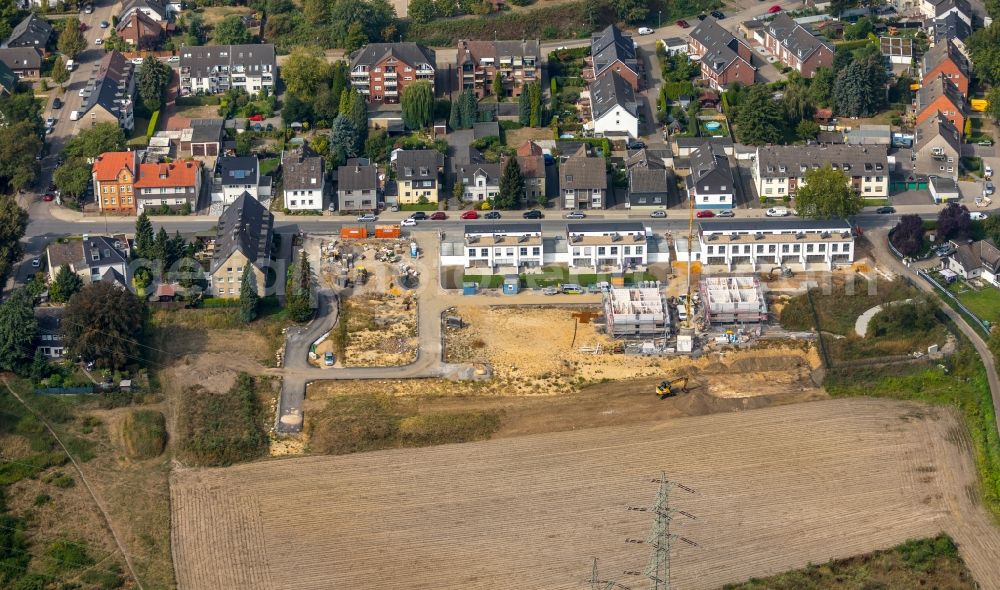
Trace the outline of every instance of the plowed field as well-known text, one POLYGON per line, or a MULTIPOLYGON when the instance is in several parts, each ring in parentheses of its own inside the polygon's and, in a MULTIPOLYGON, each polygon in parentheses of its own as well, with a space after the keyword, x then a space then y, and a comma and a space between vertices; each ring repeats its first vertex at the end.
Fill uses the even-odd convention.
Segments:
POLYGON ((173 550, 181 590, 220 589, 441 588, 583 588, 590 574, 590 558, 599 557, 602 576, 637 587, 640 581, 621 572, 644 569, 649 547, 624 540, 646 538, 651 522, 648 513, 625 511, 625 507, 651 504, 660 470, 698 493, 675 492, 673 506, 698 516, 674 528, 699 544, 697 549, 680 543, 674 552, 673 580, 679 587, 698 590, 892 546, 906 539, 949 532, 982 588, 1000 588, 1000 532, 977 502, 975 473, 965 432, 950 410, 913 403, 854 399, 817 402, 632 425, 509 438, 460 445, 262 462, 223 469, 174 471, 172 484, 173 550))

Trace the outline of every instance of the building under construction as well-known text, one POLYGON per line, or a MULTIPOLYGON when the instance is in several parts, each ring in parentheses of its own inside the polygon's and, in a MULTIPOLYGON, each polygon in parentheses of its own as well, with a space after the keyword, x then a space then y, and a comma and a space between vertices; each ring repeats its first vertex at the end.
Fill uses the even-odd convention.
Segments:
POLYGON ((704 278, 700 281, 700 290, 706 319, 712 324, 756 323, 766 322, 768 318, 767 304, 758 280, 751 276, 713 276, 704 278))
POLYGON ((670 326, 670 317, 665 298, 658 287, 637 287, 635 288, 612 288, 604 291, 604 304, 608 335, 618 338, 661 338, 666 336, 670 326))

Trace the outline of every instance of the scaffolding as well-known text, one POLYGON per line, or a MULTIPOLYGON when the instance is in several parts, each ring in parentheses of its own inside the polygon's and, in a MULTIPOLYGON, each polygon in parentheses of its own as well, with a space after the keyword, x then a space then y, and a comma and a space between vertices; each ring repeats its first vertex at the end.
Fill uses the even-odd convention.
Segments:
POLYGON ((604 305, 608 334, 616 338, 640 338, 647 339, 666 336, 670 325, 670 317, 665 298, 658 287, 638 287, 636 288, 614 288, 604 291, 604 305))
POLYGON ((701 279, 700 287, 706 318, 711 324, 755 323, 766 322, 768 318, 767 304, 759 281, 753 276, 712 276, 701 279))

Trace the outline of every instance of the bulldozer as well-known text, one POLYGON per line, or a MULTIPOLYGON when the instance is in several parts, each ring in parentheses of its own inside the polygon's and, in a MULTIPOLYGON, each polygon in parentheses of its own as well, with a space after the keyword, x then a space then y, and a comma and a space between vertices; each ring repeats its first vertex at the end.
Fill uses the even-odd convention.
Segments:
POLYGON ((688 385, 689 377, 681 377, 675 379, 662 381, 656 388, 656 393, 659 397, 662 400, 675 395, 679 392, 689 392, 688 385))

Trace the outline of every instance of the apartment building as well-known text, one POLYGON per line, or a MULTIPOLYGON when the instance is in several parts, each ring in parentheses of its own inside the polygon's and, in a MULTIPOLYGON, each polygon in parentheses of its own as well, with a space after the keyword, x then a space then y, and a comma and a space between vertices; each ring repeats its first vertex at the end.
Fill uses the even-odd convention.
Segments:
POLYGON ((284 199, 284 206, 291 211, 302 211, 307 210, 320 211, 324 210, 326 190, 324 166, 322 157, 306 153, 305 148, 301 148, 294 150, 286 151, 282 158, 282 172, 284 199))
POLYGON ((694 199, 695 207, 699 209, 732 209, 735 204, 735 180, 728 158, 724 152, 711 142, 706 142, 690 155, 691 172, 686 178, 689 199, 694 199))
POLYGON ((130 132, 134 129, 134 99, 136 92, 136 67, 118 51, 112 51, 105 54, 99 64, 95 81, 85 89, 79 112, 81 124, 85 122, 93 126, 99 123, 113 123, 130 132))
POLYGON ((238 298, 241 289, 244 267, 251 264, 258 296, 266 295, 266 271, 271 262, 271 247, 273 235, 273 215, 256 199, 248 193, 243 193, 220 215, 209 272, 209 284, 208 293, 216 297, 238 298))
MULTIPOLYGON (((708 265, 723 265, 729 271, 748 268, 755 271, 785 265, 805 270, 820 268, 831 270, 837 266, 852 264, 854 257, 854 237, 849 223, 843 219, 821 220, 782 219, 778 220, 712 220, 699 223, 698 234, 699 251, 694 258, 708 265)), ((678 259, 687 260, 690 253, 678 251, 678 259)))
POLYGON ((866 198, 883 198, 888 196, 889 186, 889 171, 887 151, 884 146, 821 145, 817 146, 758 146, 755 162, 751 170, 758 195, 762 197, 782 197, 786 195, 794 196, 797 188, 805 184, 804 176, 809 169, 817 169, 828 164, 834 169, 841 170, 848 176, 850 187, 866 198))
POLYGON ((814 34, 798 23, 782 11, 763 29, 765 49, 782 64, 795 70, 805 77, 812 77, 818 67, 832 67, 835 50, 832 44, 814 34))
POLYGON ((464 251, 455 262, 467 268, 488 269, 491 273, 502 267, 516 268, 519 272, 527 268, 540 268, 544 262, 544 245, 540 223, 515 223, 470 224, 465 226, 464 235, 464 251))
POLYGON ((479 99, 492 94, 492 87, 495 76, 499 73, 503 82, 503 97, 519 97, 526 84, 541 81, 541 61, 539 40, 507 41, 479 41, 459 40, 457 50, 457 65, 458 87, 464 90, 471 89, 479 99))
POLYGON ((134 184, 138 167, 138 160, 135 152, 106 152, 97 157, 92 166, 92 175, 95 196, 100 210, 104 213, 130 215, 135 215, 137 207, 134 191, 134 184))
POLYGON ((277 64, 274 44, 250 44, 245 45, 191 46, 182 47, 179 65, 180 95, 199 93, 216 94, 223 93, 231 88, 241 88, 253 96, 265 90, 273 93, 274 84, 277 77, 277 64))
POLYGON ((370 103, 399 103, 405 87, 418 81, 428 81, 434 87, 435 81, 436 61, 434 51, 413 42, 402 42, 398 43, 371 43, 350 55, 351 84, 370 103))
POLYGON ((968 113, 968 103, 956 85, 948 78, 943 73, 935 77, 926 79, 917 92, 916 101, 916 124, 920 125, 928 119, 936 117, 939 113, 948 118, 960 133, 964 133, 964 126, 968 113))
POLYGON ((689 35, 687 52, 690 57, 699 60, 702 78, 715 90, 722 90, 737 82, 747 86, 754 83, 756 69, 752 65, 752 49, 745 41, 738 39, 721 25, 712 17, 705 17, 689 35))
POLYGON ((632 86, 615 71, 606 71, 589 86, 592 121, 595 135, 639 138, 639 106, 632 86))
POLYGON ((378 207, 378 194, 379 186, 377 166, 370 164, 369 160, 365 158, 349 159, 344 166, 340 166, 337 173, 338 181, 337 185, 338 207, 340 211, 372 212, 378 207))
POLYGON ((597 272, 619 272, 644 267, 648 261, 648 252, 645 226, 639 222, 605 222, 584 224, 576 223, 567 224, 567 247, 569 251, 569 267, 593 269, 597 272))
POLYGON ((35 12, 31 12, 14 27, 9 37, 0 46, 4 48, 34 48, 44 55, 48 53, 47 46, 53 35, 54 30, 47 20, 35 12))
POLYGON ((612 24, 599 33, 592 35, 591 42, 591 61, 593 69, 593 79, 596 79, 606 72, 611 71, 615 72, 629 83, 635 91, 640 89, 642 77, 642 71, 637 55, 635 45, 631 37, 626 35, 616 26, 612 24))
POLYGON ((626 159, 628 186, 628 204, 630 208, 665 208, 672 191, 672 186, 675 180, 672 170, 668 169, 662 158, 656 157, 646 149, 641 149, 630 153, 626 159))
POLYGON ((582 145, 576 153, 567 158, 560 167, 560 189, 562 205, 565 209, 604 209, 607 205, 608 184, 605 159, 601 157, 590 156, 587 151, 587 145, 582 145))
POLYGON ((81 239, 69 239, 61 242, 57 241, 50 243, 46 248, 46 257, 49 262, 49 280, 54 281, 61 267, 65 265, 86 284, 101 281, 111 281, 127 286, 132 278, 128 262, 131 252, 129 241, 124 235, 106 236, 93 236, 85 234, 81 239))
POLYGON ((212 190, 212 202, 220 202, 227 205, 232 203, 240 197, 243 193, 247 193, 255 199, 260 200, 271 196, 271 177, 267 175, 261 176, 258 158, 254 156, 224 156, 217 159, 212 190))
POLYGON ((444 156, 435 150, 424 150, 400 150, 395 153, 393 163, 395 170, 397 186, 397 196, 399 204, 415 204, 424 199, 429 203, 438 203, 440 184, 439 178, 444 165, 444 156))
POLYGON ((960 133, 948 119, 940 114, 927 119, 916 127, 913 148, 913 171, 921 175, 933 175, 957 180, 962 146, 960 133))
POLYGON ((203 167, 200 161, 187 160, 167 163, 143 163, 138 166, 138 176, 134 184, 134 190, 139 212, 147 211, 152 213, 158 210, 168 209, 172 211, 184 210, 196 211, 203 183, 202 173, 203 167))
POLYGON ((947 39, 936 44, 925 53, 921 61, 921 76, 923 84, 931 83, 935 79, 942 76, 951 82, 964 97, 968 97, 970 81, 972 71, 971 64, 952 39, 947 39))

